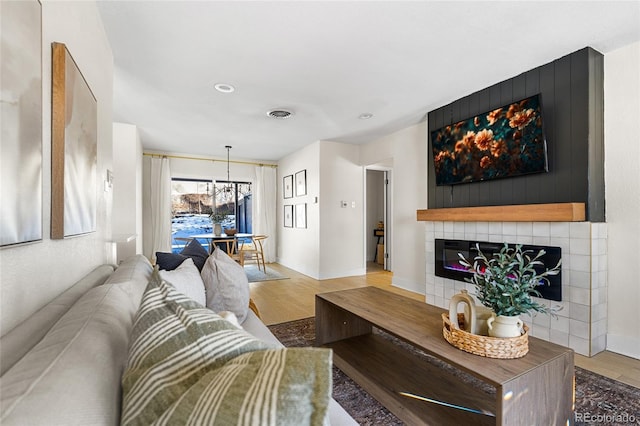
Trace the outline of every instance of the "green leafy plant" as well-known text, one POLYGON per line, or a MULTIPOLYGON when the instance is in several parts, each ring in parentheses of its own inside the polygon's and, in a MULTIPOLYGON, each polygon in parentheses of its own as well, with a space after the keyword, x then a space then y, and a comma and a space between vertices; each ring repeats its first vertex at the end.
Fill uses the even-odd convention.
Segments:
POLYGON ((548 276, 556 275, 560 272, 561 260, 556 266, 541 273, 537 272, 534 267, 544 265, 540 258, 546 253, 542 249, 533 258, 531 250, 522 250, 522 245, 517 245, 511 249, 506 242, 498 253, 494 253, 491 257, 487 257, 476 244, 477 254, 472 263, 459 253, 460 259, 459 263, 472 272, 472 277, 465 280, 475 285, 476 291, 476 296, 483 305, 492 309, 496 315, 515 316, 533 311, 554 315, 558 308, 550 308, 533 300, 532 296, 541 297, 537 289, 539 285, 549 285, 548 276))
POLYGON ((220 223, 224 221, 227 217, 229 215, 220 213, 214 212, 210 215, 212 222, 213 223, 220 223))

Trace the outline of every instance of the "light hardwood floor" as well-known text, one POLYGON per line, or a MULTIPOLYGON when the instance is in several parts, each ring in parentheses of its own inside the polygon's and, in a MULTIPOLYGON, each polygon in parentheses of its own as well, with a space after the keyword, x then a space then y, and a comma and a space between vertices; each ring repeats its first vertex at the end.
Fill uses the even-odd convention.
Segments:
MULTIPOLYGON (((325 280, 316 280, 278 264, 272 263, 267 266, 290 279, 259 282, 251 283, 251 296, 258 307, 263 321, 269 325, 315 316, 315 294, 320 293, 369 286, 374 286, 418 300, 425 300, 423 295, 391 286, 392 273, 383 270, 375 264, 369 264, 367 275, 325 280)), ((640 388, 640 360, 606 351, 590 358, 575 354, 575 364, 581 367, 628 384, 640 388)))

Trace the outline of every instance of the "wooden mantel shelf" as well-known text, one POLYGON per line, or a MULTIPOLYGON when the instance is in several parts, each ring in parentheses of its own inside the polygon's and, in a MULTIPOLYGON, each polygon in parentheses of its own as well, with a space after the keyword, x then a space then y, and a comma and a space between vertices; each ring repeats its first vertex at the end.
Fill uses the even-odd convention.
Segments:
POLYGON ((572 222, 585 221, 585 203, 554 203, 552 204, 538 204, 494 206, 451 208, 429 209, 417 210, 417 221, 445 221, 484 222, 572 222))

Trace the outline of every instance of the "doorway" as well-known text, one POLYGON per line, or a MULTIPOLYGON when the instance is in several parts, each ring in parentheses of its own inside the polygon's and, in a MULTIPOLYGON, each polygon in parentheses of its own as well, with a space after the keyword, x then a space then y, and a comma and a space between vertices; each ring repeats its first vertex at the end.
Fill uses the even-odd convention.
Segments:
POLYGON ((391 250, 390 237, 391 233, 389 180, 390 172, 384 168, 366 168, 366 186, 365 233, 366 237, 365 242, 365 249, 366 269, 367 273, 385 270, 391 271, 391 250))

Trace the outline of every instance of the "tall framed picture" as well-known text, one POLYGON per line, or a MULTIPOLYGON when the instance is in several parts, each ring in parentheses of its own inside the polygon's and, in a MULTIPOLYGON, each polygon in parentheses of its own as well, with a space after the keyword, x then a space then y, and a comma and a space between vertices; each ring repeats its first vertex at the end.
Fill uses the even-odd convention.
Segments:
POLYGON ((305 203, 300 203, 302 204, 297 204, 295 207, 295 218, 296 228, 307 228, 307 204, 305 203))
POLYGON ((57 239, 84 234, 96 231, 96 212, 97 198, 96 193, 97 171, 97 101, 71 55, 64 44, 53 42, 52 47, 52 134, 51 165, 52 174, 51 183, 51 239, 57 239))
POLYGON ((307 193, 306 170, 307 169, 295 173, 295 183, 296 187, 295 194, 297 196, 302 196, 307 194, 307 193))
POLYGON ((293 196, 293 175, 288 175, 283 178, 283 191, 284 197, 285 199, 292 198, 293 196))
POLYGON ((43 203, 42 174, 43 166, 42 113, 42 30, 41 3, 36 0, 29 1, 2 1, 0 17, 2 56, 0 63, 1 88, 0 93, 0 119, 2 130, 0 141, 0 239, 0 246, 5 246, 42 240, 43 203))
POLYGON ((293 205, 284 205, 284 227, 292 228, 293 226, 293 218, 294 214, 293 205))

